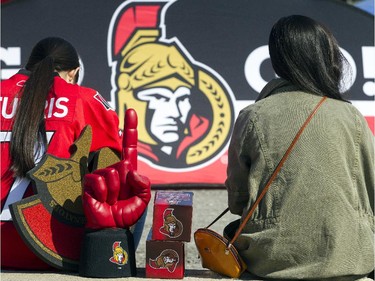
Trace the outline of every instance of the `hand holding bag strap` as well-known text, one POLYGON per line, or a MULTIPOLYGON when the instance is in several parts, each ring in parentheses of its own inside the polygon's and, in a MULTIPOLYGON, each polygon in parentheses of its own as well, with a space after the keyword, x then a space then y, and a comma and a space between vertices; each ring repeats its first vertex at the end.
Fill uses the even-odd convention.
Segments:
MULTIPOLYGON (((243 221, 238 228, 235 234, 229 243, 226 249, 229 249, 238 237, 249 220, 253 214, 256 208, 268 190, 271 184, 276 177, 287 158, 294 147, 297 141, 306 127, 320 107, 327 98, 325 95, 316 106, 310 114, 306 120, 297 133, 284 155, 275 169, 273 173, 259 196, 255 202, 247 215, 243 221)), ((220 216, 211 223, 208 227, 218 220, 222 216, 230 209, 228 207, 220 216)))

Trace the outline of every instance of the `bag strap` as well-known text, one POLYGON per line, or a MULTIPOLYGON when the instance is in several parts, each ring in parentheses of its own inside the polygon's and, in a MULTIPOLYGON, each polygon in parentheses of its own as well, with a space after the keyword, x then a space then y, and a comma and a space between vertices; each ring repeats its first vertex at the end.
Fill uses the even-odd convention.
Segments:
POLYGON ((216 222, 229 211, 229 207, 227 207, 216 219, 207 226, 204 228, 209 228, 211 226, 216 222))

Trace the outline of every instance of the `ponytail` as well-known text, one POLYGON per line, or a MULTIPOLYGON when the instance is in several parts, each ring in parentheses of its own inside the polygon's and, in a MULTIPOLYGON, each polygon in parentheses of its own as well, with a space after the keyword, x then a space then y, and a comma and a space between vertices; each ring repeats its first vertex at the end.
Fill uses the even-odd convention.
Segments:
POLYGON ((34 161, 34 149, 36 142, 39 144, 37 149, 41 149, 40 140, 46 148, 46 138, 44 122, 44 112, 46 99, 53 82, 53 73, 54 69, 53 64, 53 59, 49 57, 46 57, 35 66, 34 70, 25 84, 15 118, 13 127, 10 152, 12 156, 13 160, 12 170, 16 173, 17 176, 25 176, 27 172, 35 166, 34 161), (43 137, 38 136, 40 131, 43 137))
POLYGON ((16 176, 24 177, 28 171, 35 166, 35 156, 41 148, 47 149, 47 142, 44 117, 45 107, 48 94, 53 85, 54 71, 67 70, 72 70, 79 66, 78 56, 72 45, 63 39, 59 38, 46 38, 41 41, 34 47, 26 67, 31 73, 29 78, 26 82, 24 87, 21 91, 20 101, 15 115, 10 146, 10 154, 12 158, 12 170, 16 176))

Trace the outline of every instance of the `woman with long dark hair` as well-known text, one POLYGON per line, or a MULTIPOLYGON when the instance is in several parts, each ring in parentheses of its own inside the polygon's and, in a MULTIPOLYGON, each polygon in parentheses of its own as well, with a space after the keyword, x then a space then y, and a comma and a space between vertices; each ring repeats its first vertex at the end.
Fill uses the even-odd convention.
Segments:
MULTIPOLYGON (((247 264, 250 273, 269 279, 301 280, 305 279, 324 280, 356 280, 368 275, 374 268, 374 137, 366 121, 359 111, 343 97, 346 90, 349 67, 333 35, 325 26, 306 16, 295 15, 282 18, 273 26, 269 39, 269 51, 273 67, 279 78, 268 82, 255 103, 243 109, 237 118, 228 153, 228 164, 226 185, 230 211, 244 218, 256 200, 304 121, 323 96, 328 97, 303 132, 283 166, 235 243, 236 247, 247 264)), ((225 233, 230 237, 237 228, 239 220, 226 226, 225 233)))
POLYGON ((104 147, 108 147, 121 154, 122 135, 119 129, 119 122, 116 112, 110 108, 97 91, 77 84, 80 66, 79 57, 74 47, 63 38, 49 37, 38 42, 33 49, 25 68, 10 78, 1 82, 2 117, 1 122, 1 245, 1 268, 46 269, 47 265, 30 251, 19 236, 13 224, 9 209, 10 204, 32 194, 29 181, 26 177, 26 173, 36 165, 45 152, 62 158, 69 158, 73 152, 70 147, 79 136, 86 125, 90 125, 92 129, 92 140, 90 152, 96 151, 104 147))

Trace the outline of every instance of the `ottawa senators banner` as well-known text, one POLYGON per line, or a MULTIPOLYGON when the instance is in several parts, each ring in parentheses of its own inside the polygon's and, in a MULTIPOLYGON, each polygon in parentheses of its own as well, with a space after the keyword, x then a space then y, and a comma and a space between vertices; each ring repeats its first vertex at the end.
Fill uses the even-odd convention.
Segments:
POLYGON ((337 1, 299 0, 166 0, 162 1, 116 0, 111 1, 35 0, 28 1, 8 0, 2 6, 1 79, 6 79, 24 65, 34 44, 42 38, 49 36, 60 36, 71 42, 79 52, 83 69, 79 83, 98 90, 116 111, 123 121, 125 109, 134 108, 138 115, 138 170, 150 178, 154 186, 208 187, 223 186, 226 177, 227 151, 235 118, 241 109, 254 101, 265 84, 275 77, 269 58, 267 43, 269 32, 274 22, 283 16, 294 14, 306 15, 324 23, 332 30, 353 69, 353 80, 345 87, 351 87, 351 96, 348 97, 367 119, 370 126, 374 132, 375 81, 374 17, 356 8, 337 1))

